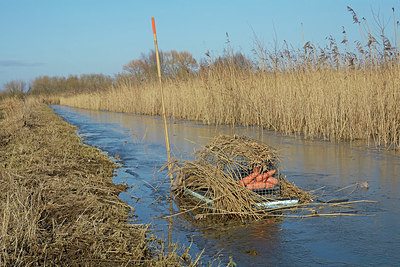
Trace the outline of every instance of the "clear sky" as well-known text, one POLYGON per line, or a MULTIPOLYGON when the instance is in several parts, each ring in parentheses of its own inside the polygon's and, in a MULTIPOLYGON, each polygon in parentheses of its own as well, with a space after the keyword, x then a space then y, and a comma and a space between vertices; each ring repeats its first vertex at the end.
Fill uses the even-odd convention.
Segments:
POLYGON ((359 17, 366 17, 372 26, 373 20, 372 10, 387 22, 388 37, 393 37, 393 20, 392 7, 395 8, 397 20, 400 18, 400 0, 302 0, 250 1, 222 0, 181 1, 89 0, 0 0, 0 90, 5 82, 16 79, 21 79, 29 83, 36 77, 45 75, 54 76, 62 76, 97 73, 112 75, 122 71, 123 65, 154 48, 151 19, 155 16, 159 48, 164 51, 174 49, 180 51, 189 51, 198 59, 204 57, 204 53, 209 50, 215 55, 221 55, 226 43, 226 33, 229 34, 231 45, 235 50, 251 56, 254 45, 253 31, 266 46, 272 48, 275 38, 280 45, 286 39, 295 48, 302 46, 302 35, 301 24, 303 24, 305 40, 322 45, 327 44, 326 37, 332 35, 340 41, 343 25, 351 41, 361 39, 357 25, 353 24, 352 17, 345 7, 349 5, 356 11, 359 17))

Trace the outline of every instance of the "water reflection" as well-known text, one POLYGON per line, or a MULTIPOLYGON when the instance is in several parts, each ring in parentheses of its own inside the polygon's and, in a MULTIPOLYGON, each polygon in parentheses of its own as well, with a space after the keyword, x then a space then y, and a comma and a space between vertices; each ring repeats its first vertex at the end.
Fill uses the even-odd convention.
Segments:
MULTIPOLYGON (((363 199, 378 200, 377 205, 365 205, 360 207, 360 212, 376 213, 376 216, 298 219, 286 219, 278 221, 263 221, 241 225, 227 225, 217 228, 213 225, 196 225, 183 216, 175 216, 171 218, 172 240, 188 245, 192 242, 192 253, 199 253, 204 247, 207 259, 221 257, 224 263, 228 261, 230 255, 238 265, 333 265, 352 264, 397 265, 400 261, 400 232, 398 228, 400 221, 400 162, 398 153, 367 148, 363 145, 342 143, 338 144, 320 141, 310 141, 282 136, 255 128, 218 126, 204 126, 198 123, 179 121, 169 121, 169 129, 172 152, 176 157, 189 157, 195 149, 208 143, 214 136, 222 134, 242 134, 253 137, 277 148, 281 155, 281 170, 299 186, 308 189, 324 188, 319 192, 326 198, 335 198, 339 194, 336 190, 352 184, 367 181, 370 186, 370 190, 357 190, 349 196, 352 200, 363 199)), ((167 156, 164 141, 162 120, 158 118, 109 112, 98 112, 57 106, 53 108, 71 123, 79 127, 79 131, 88 144, 95 145, 112 155, 118 155, 122 160, 123 168, 117 170, 116 182, 125 181, 134 188, 131 193, 122 195, 123 199, 135 207, 137 215, 141 222, 151 223, 159 235, 168 238, 169 220, 155 219, 169 214, 170 203, 168 183, 162 183, 170 179, 164 174, 157 171, 166 161, 167 156)), ((353 191, 353 187, 339 192, 344 195, 353 191)), ((174 212, 178 212, 178 208, 174 205, 174 212)))

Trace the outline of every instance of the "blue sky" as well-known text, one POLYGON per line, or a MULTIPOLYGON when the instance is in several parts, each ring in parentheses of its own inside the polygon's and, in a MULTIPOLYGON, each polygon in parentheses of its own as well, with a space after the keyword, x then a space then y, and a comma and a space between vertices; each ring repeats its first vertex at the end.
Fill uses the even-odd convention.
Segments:
POLYGON ((372 10, 388 22, 387 28, 388 34, 392 38, 393 22, 392 6, 395 8, 397 19, 400 19, 400 0, 309 0, 253 1, 217 0, 188 1, 80 0, 0 0, 0 90, 7 81, 21 79, 29 83, 36 77, 45 75, 54 76, 62 76, 97 73, 112 75, 122 71, 123 65, 154 48, 150 17, 155 17, 158 41, 161 50, 165 51, 173 49, 180 51, 185 50, 190 52, 198 59, 203 57, 205 52, 209 50, 215 55, 221 55, 226 44, 226 33, 229 34, 231 45, 235 50, 250 55, 254 45, 253 30, 266 47, 272 48, 276 37, 280 45, 284 39, 297 49, 302 43, 301 23, 303 24, 305 40, 322 45, 327 44, 326 37, 331 35, 340 40, 343 25, 350 40, 361 39, 357 25, 353 24, 352 17, 346 9, 347 5, 351 6, 360 17, 365 17, 373 25, 372 10))

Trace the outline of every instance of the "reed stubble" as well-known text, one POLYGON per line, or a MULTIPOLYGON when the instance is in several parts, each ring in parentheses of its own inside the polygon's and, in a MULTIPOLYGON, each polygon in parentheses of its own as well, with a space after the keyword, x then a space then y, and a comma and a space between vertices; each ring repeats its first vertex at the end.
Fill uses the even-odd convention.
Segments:
POLYGON ((180 265, 186 263, 191 264, 186 250, 178 256, 176 244, 167 248, 162 242, 150 236, 146 225, 135 224, 131 207, 122 201, 118 196, 127 187, 112 183, 113 170, 118 166, 97 148, 84 145, 76 133, 76 129, 54 114, 51 108, 32 99, 27 100, 7 99, 1 102, 2 115, 0 121, 0 235, 0 265, 10 266, 49 265, 94 265, 98 266, 143 265, 180 265))

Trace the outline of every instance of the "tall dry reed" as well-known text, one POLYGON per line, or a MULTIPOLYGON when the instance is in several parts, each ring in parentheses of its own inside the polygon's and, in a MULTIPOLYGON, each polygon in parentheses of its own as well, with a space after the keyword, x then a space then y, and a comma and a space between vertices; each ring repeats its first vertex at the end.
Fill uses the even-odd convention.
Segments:
MULTIPOLYGON (((211 68, 204 73, 186 80, 168 80, 164 82, 167 116, 176 119, 198 120, 207 124, 252 125, 263 127, 286 134, 300 134, 308 138, 320 138, 333 141, 349 141, 361 139, 379 146, 398 149, 400 145, 400 76, 400 67, 396 64, 376 67, 357 68, 349 66, 341 68, 323 66, 281 71, 246 71, 228 67, 215 69, 211 68)), ((158 85, 150 83, 139 87, 126 84, 103 92, 89 93, 72 96, 60 97, 59 104, 91 109, 134 113, 138 114, 157 115, 161 113, 161 102, 158 85)))
MULTIPOLYGON (((354 41, 355 47, 351 48, 345 29, 342 30, 343 38, 339 43, 332 37, 327 38, 329 43, 324 47, 316 46, 309 42, 305 42, 301 50, 290 49, 286 42, 282 48, 276 47, 271 50, 266 49, 255 35, 255 50, 256 59, 252 61, 230 48, 229 38, 227 42, 228 46, 223 57, 214 58, 207 53, 206 65, 203 63, 196 75, 164 80, 164 87, 167 115, 172 118, 181 119, 198 120, 208 124, 255 125, 287 134, 300 134, 308 138, 320 138, 333 141, 347 141, 360 140, 393 149, 400 149, 400 89, 399 24, 394 24, 394 46, 385 34, 385 25, 378 15, 375 19, 378 34, 374 35, 366 18, 360 19, 351 7, 347 7, 362 36, 362 41, 354 41)), ((59 104, 87 108, 155 115, 160 114, 160 98, 158 85, 150 82, 131 85, 127 82, 118 84, 107 91, 62 97, 59 104)), ((396 21, 395 12, 392 19, 396 21)))

